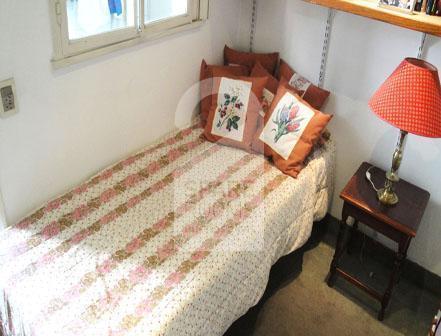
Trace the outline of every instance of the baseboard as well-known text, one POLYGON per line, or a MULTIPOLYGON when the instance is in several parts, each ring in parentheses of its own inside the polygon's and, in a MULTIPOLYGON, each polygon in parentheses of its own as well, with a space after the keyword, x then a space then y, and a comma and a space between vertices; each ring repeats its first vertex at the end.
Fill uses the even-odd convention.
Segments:
MULTIPOLYGON (((402 272, 402 277, 418 286, 418 287, 426 289, 441 297, 441 277, 418 264, 408 259, 406 259, 403 265, 402 272)), ((395 253, 396 252, 379 243, 367 235, 363 238, 363 233, 359 232, 354 237, 354 244, 359 246, 364 242, 366 249, 371 257, 377 262, 384 264, 388 261, 393 260, 395 253)), ((338 229, 340 221, 334 217, 328 214, 324 220, 320 224, 326 226, 326 234, 323 240, 330 245, 335 246, 338 229)))

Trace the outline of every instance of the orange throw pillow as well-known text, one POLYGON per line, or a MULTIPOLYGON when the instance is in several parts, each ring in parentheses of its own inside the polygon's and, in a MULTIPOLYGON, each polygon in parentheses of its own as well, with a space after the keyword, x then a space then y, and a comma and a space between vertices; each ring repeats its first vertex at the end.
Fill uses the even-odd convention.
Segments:
POLYGON ((212 99, 212 77, 213 77, 212 73, 213 69, 222 70, 231 75, 238 76, 249 76, 249 69, 244 66, 227 66, 209 65, 203 60, 202 60, 200 72, 200 105, 201 121, 203 126, 205 126, 208 116, 211 105, 212 99))
POLYGON ((262 146, 266 156, 272 157, 275 165, 278 168, 284 173, 296 178, 304 166, 304 161, 310 153, 314 146, 320 139, 322 133, 331 119, 331 115, 325 114, 313 108, 294 91, 285 84, 280 86, 269 111, 265 116, 265 122, 264 126, 257 130, 253 144, 253 149, 262 152, 262 146))
POLYGON ((279 52, 269 53, 255 53, 243 52, 232 49, 225 45, 224 50, 224 59, 225 65, 242 65, 247 66, 251 70, 254 66, 256 62, 260 62, 263 67, 271 74, 274 75, 278 64, 279 56, 279 52))
POLYGON ((266 70, 260 63, 261 62, 256 62, 251 72, 250 77, 268 77, 268 81, 266 86, 263 91, 262 100, 262 108, 259 113, 256 129, 263 127, 264 121, 264 115, 269 109, 277 91, 279 85, 279 81, 266 70))
POLYGON ((266 70, 260 63, 261 62, 256 62, 251 72, 250 77, 268 77, 268 81, 263 93, 263 107, 264 113, 268 109, 272 102, 277 91, 279 85, 279 81, 266 70))
POLYGON ((250 75, 252 77, 268 77, 268 81, 266 87, 266 89, 270 91, 274 96, 277 92, 277 90, 279 85, 279 81, 273 76, 269 73, 267 69, 262 66, 260 62, 256 62, 256 63, 253 68, 250 75))
POLYGON ((295 71, 281 58, 280 64, 279 73, 279 80, 285 78, 289 83, 293 87, 299 91, 299 95, 306 101, 315 109, 321 109, 331 92, 320 88, 311 83, 310 81, 300 75, 295 71))
POLYGON ((257 120, 261 106, 261 99, 263 91, 268 79, 265 77, 259 78, 231 76, 224 71, 213 69, 213 88, 212 103, 204 133, 205 138, 210 141, 233 147, 236 147, 250 152, 253 139, 256 129, 257 120))

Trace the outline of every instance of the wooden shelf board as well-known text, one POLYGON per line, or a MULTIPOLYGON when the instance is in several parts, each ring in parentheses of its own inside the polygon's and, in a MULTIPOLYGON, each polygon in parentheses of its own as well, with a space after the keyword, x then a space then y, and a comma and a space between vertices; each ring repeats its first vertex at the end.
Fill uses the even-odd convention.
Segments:
POLYGON ((381 7, 378 6, 378 1, 372 0, 303 0, 307 2, 331 8, 381 21, 406 28, 434 35, 441 37, 441 17, 437 16, 431 16, 424 13, 417 12, 412 14, 405 13, 381 7))

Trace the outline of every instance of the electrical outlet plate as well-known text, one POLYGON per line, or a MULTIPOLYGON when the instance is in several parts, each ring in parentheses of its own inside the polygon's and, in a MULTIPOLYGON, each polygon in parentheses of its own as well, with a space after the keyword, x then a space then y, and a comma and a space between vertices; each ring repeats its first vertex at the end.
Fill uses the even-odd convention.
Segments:
POLYGON ((15 83, 13 78, 0 82, 0 117, 5 118, 10 116, 18 112, 17 99, 15 83))

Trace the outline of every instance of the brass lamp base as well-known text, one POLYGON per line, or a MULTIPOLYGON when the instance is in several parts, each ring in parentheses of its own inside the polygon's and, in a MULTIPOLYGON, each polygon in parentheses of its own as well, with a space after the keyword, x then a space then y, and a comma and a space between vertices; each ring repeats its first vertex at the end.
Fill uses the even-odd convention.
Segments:
POLYGON ((400 201, 397 195, 394 191, 394 183, 397 183, 399 181, 398 170, 402 161, 404 145, 405 145, 405 139, 408 132, 401 130, 400 133, 395 151, 393 155, 392 164, 390 171, 386 173, 386 179, 384 187, 377 192, 377 196, 380 202, 385 205, 390 206, 396 205, 400 201))
POLYGON ((383 188, 379 190, 378 189, 377 195, 380 202, 385 205, 390 205, 388 206, 394 205, 398 203, 399 199, 397 195, 394 191, 389 188, 383 188))

